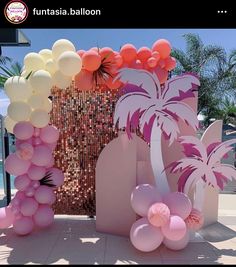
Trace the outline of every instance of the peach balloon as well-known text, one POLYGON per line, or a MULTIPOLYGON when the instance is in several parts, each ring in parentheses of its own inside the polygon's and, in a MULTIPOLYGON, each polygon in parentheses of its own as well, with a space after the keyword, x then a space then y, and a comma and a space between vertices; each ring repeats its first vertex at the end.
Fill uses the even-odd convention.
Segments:
POLYGON ((176 59, 173 57, 169 57, 165 59, 165 69, 169 71, 173 70, 176 66, 176 59))
POLYGON ((92 50, 85 52, 82 57, 82 60, 83 68, 89 71, 95 71, 100 67, 101 63, 101 57, 98 53, 93 50, 92 50))
POLYGON ((150 223, 154 226, 159 227, 164 225, 169 221, 170 215, 170 211, 168 207, 168 206, 163 203, 155 203, 149 208, 148 213, 148 219, 150 223))
POLYGON ((120 54, 125 62, 131 62, 136 59, 137 56, 137 52, 135 46, 131 44, 126 44, 124 45, 123 45, 120 51, 120 54))
POLYGON ((158 40, 153 44, 152 49, 154 51, 158 51, 160 53, 160 57, 163 59, 167 58, 170 54, 171 50, 171 46, 170 42, 165 39, 160 39, 158 40))
POLYGON ((148 59, 149 58, 152 56, 152 51, 147 47, 142 47, 138 50, 137 54, 137 58, 142 62, 146 62, 148 59))
POLYGON ((194 208, 193 208, 191 212, 187 218, 186 217, 185 222, 188 228, 193 230, 196 231, 198 230, 203 226, 204 222, 204 218, 203 213, 198 210, 194 208))
POLYGON ((82 59, 83 54, 87 51, 83 50, 78 50, 77 53, 82 59))
POLYGON ((82 69, 80 73, 75 76, 75 85, 78 89, 83 90, 85 91, 90 90, 93 88, 93 78, 92 73, 84 69, 82 69))

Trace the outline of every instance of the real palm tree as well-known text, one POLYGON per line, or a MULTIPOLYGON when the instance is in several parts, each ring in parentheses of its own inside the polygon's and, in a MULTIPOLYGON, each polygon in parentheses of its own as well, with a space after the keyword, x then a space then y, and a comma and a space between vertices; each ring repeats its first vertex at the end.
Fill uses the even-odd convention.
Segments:
POLYGON ((170 145, 177 138, 180 131, 177 120, 181 119, 196 130, 198 126, 198 122, 196 114, 190 106, 180 101, 189 97, 195 97, 193 92, 199 85, 199 80, 194 75, 188 74, 174 77, 167 81, 162 88, 156 75, 144 70, 136 70, 127 68, 120 71, 116 78, 125 83, 124 89, 124 94, 118 99, 115 109, 114 120, 114 124, 118 123, 120 129, 125 128, 130 139, 131 135, 130 130, 140 126, 140 130, 143 134, 146 141, 150 144, 151 162, 156 183, 160 193, 164 193, 169 192, 169 188, 163 164, 161 149, 161 140, 162 134, 168 139, 170 145))
POLYGON ((0 89, 4 87, 4 84, 6 80, 10 77, 15 76, 20 76, 21 74, 22 69, 22 65, 18 62, 14 62, 14 63, 9 66, 11 67, 4 66, 0 66, 0 89))

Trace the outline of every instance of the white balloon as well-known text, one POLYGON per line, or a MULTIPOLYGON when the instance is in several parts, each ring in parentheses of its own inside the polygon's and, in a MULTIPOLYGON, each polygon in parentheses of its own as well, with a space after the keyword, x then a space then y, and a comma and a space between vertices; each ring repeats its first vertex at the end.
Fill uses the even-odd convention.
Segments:
POLYGON ((46 100, 45 98, 43 105, 43 109, 49 113, 50 111, 51 113, 52 107, 52 102, 48 97, 46 100))
POLYGON ((24 59, 25 70, 29 71, 35 71, 40 69, 44 69, 45 68, 45 64, 42 56, 36 53, 32 52, 26 55, 24 59))
POLYGON ((57 61, 59 69, 64 75, 69 76, 73 76, 77 74, 81 71, 82 67, 82 61, 80 57, 76 52, 70 51, 66 51, 61 54, 57 61))
POLYGON ((72 78, 68 76, 66 76, 59 71, 56 71, 53 76, 53 85, 54 85, 59 88, 64 89, 70 86, 70 84, 72 80, 72 78))
POLYGON ((52 59, 50 59, 46 61, 46 66, 45 68, 52 76, 58 69, 56 62, 52 59))
POLYGON ((46 61, 52 58, 52 51, 49 49, 43 49, 39 51, 39 55, 41 55, 45 63, 46 63, 46 61))
POLYGON ((49 72, 44 70, 39 70, 35 72, 34 72, 30 79, 31 86, 33 87, 35 94, 41 94, 47 96, 49 96, 51 93, 51 89, 53 84, 52 82, 52 78, 49 72))
POLYGON ((32 89, 30 86, 29 82, 23 77, 18 76, 14 76, 9 78, 8 78, 4 85, 5 91, 7 95, 10 99, 12 101, 26 100, 28 98, 32 95, 32 89))
POLYGON ((13 120, 17 122, 20 121, 28 121, 30 116, 31 110, 30 106, 26 102, 20 101, 16 101, 9 104, 7 111, 8 115, 12 120, 13 120))
POLYGON ((6 116, 4 120, 4 125, 8 132, 13 133, 13 129, 15 125, 17 122, 13 120, 8 116, 6 116))
POLYGON ((36 95, 33 95, 29 98, 27 102, 28 102, 28 104, 32 107, 30 108, 35 109, 42 108, 42 107, 44 104, 45 96, 38 94, 34 94, 36 95))
POLYGON ((72 42, 68 41, 70 40, 63 39, 59 39, 61 40, 58 40, 53 44, 52 49, 52 54, 54 59, 57 59, 63 52, 68 51, 74 51, 74 52, 76 51, 75 47, 72 42))
POLYGON ((45 110, 41 109, 36 109, 31 113, 30 120, 30 121, 34 127, 41 128, 42 128, 48 125, 49 121, 50 121, 50 117, 48 113, 45 110))

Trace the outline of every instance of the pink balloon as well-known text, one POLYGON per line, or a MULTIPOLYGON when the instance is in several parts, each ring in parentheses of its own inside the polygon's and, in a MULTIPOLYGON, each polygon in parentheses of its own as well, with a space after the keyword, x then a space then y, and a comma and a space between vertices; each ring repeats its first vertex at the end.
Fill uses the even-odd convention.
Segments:
POLYGON ((52 202, 54 193, 52 188, 44 185, 43 185, 39 187, 38 187, 35 192, 34 196, 35 198, 38 202, 38 203, 43 204, 48 204, 52 202))
POLYGON ((161 197, 157 190, 157 188, 149 184, 140 184, 142 185, 138 185, 133 191, 131 195, 131 205, 134 211, 139 215, 144 217, 147 216, 148 210, 152 204, 153 204, 156 202, 162 202, 161 197))
POLYGON ((163 240, 163 235, 160 229, 151 225, 148 221, 147 218, 141 218, 132 225, 130 233, 130 239, 134 247, 139 250, 145 252, 150 252, 158 248, 161 244, 163 240))
POLYGON ((41 138, 43 142, 48 143, 53 143, 57 142, 57 141, 59 138, 59 131, 55 126, 49 125, 41 129, 40 135, 40 139, 41 138))
POLYGON ((50 202, 51 203, 47 203, 50 205, 54 204, 56 200, 56 196, 54 192, 53 193, 52 198, 50 202))
POLYGON ((51 144, 47 143, 46 144, 52 152, 56 147, 57 146, 57 142, 53 143, 49 143, 51 144))
POLYGON ((34 196, 35 190, 33 187, 29 186, 27 189, 26 187, 25 194, 27 197, 31 197, 34 196))
POLYGON ((35 189, 36 189, 40 186, 40 182, 38 181, 32 181, 30 185, 35 189))
POLYGON ((52 184, 53 184, 57 187, 61 186, 63 184, 64 180, 64 175, 62 171, 60 169, 56 168, 51 168, 47 170, 49 171, 47 172, 51 173, 51 175, 50 179, 52 180, 52 184))
POLYGON ((55 162, 54 158, 52 156, 52 158, 48 165, 44 167, 48 168, 52 168, 54 166, 55 162))
POLYGON ((131 62, 136 59, 137 55, 137 51, 134 45, 130 44, 126 44, 121 47, 120 54, 125 62, 131 62))
POLYGON ((45 175, 46 173, 46 169, 43 167, 38 166, 34 165, 31 165, 31 166, 28 171, 28 175, 31 180, 38 180, 42 179, 45 175))
POLYGON ((32 145, 26 142, 19 144, 16 151, 16 155, 21 159, 24 160, 29 160, 31 159, 33 155, 34 149, 32 145))
POLYGON ((40 128, 34 128, 34 132, 33 136, 35 137, 39 137, 40 133, 40 128))
POLYGON ((29 185, 31 181, 29 177, 27 176, 29 175, 23 174, 25 175, 17 176, 14 181, 14 185, 16 189, 22 191, 26 189, 29 185))
POLYGON ((192 209, 192 205, 190 200, 186 194, 179 192, 171 192, 173 193, 169 193, 163 197, 163 201, 169 208, 172 215, 177 215, 181 217, 184 220, 188 217, 192 209))
POLYGON ((38 166, 46 166, 50 163, 52 156, 52 154, 49 148, 45 145, 40 145, 36 147, 35 147, 33 156, 31 160, 33 164, 37 165, 38 166))
POLYGON ((187 227, 186 229, 186 225, 184 221, 181 217, 175 215, 171 215, 170 218, 169 223, 161 227, 162 232, 165 237, 171 240, 177 241, 178 240, 182 239, 186 233, 187 227))
POLYGON ((16 207, 16 205, 12 207, 11 210, 15 217, 16 219, 16 216, 20 214, 20 208, 18 204, 16 207))
POLYGON ((22 201, 20 207, 20 212, 25 216, 32 216, 36 211, 38 207, 38 203, 37 202, 34 198, 28 197, 27 197, 23 200, 22 201))
POLYGON ((155 203, 149 208, 148 213, 148 219, 150 223, 154 226, 158 227, 163 226, 168 223, 170 216, 170 211, 168 207, 163 203, 155 203))
POLYGON ((164 238, 163 242, 166 247, 172 250, 176 250, 175 251, 184 249, 187 245, 189 242, 189 235, 190 237, 189 231, 186 231, 186 232, 183 238, 179 239, 181 240, 174 241, 167 238, 164 238))
POLYGON ((13 129, 13 132, 16 137, 17 138, 21 140, 25 140, 31 138, 34 132, 34 128, 30 122, 23 121, 16 123, 16 124, 13 129))
POLYGON ((25 198, 25 196, 24 192, 19 191, 17 192, 16 193, 13 200, 11 201, 16 200, 20 201, 25 198))
POLYGON ((33 137, 32 140, 32 142, 34 146, 41 145, 43 143, 40 137, 33 137))
POLYGON ((7 207, 3 207, 1 208, 0 209, 0 229, 4 229, 10 227, 13 223, 14 219, 14 215, 11 209, 12 208, 7 207))
POLYGON ((16 149, 18 149, 22 143, 28 143, 32 145, 33 143, 32 138, 24 140, 22 140, 16 139, 15 145, 16 147, 16 149))
POLYGON ((54 219, 54 213, 52 209, 49 205, 39 205, 39 207, 35 214, 34 213, 33 219, 36 225, 40 227, 46 227, 52 224, 54 219))
POLYGON ((32 221, 31 217, 25 217, 23 216, 17 220, 15 220, 13 224, 13 228, 16 233, 16 234, 21 235, 26 235, 32 232, 34 226, 33 219, 32 221))
POLYGON ((6 159, 5 162, 5 168, 7 172, 15 176, 21 175, 27 172, 31 164, 30 161, 19 159, 15 153, 11 153, 6 159))

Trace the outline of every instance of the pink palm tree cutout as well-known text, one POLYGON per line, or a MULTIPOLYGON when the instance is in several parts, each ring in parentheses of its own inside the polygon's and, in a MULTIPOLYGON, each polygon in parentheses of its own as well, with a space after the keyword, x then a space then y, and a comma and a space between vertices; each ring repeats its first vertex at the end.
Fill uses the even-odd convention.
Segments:
POLYGON ((236 179, 236 169, 232 165, 226 164, 222 164, 221 161, 222 158, 226 157, 228 152, 233 149, 232 144, 236 143, 236 139, 229 140, 224 142, 216 143, 212 143, 206 147, 197 137, 191 136, 180 136, 180 142, 183 146, 184 150, 183 152, 186 157, 178 161, 171 163, 167 168, 171 167, 171 172, 176 173, 179 171, 182 173, 178 181, 178 190, 187 194, 196 183, 201 179, 207 184, 213 187, 218 187, 222 190, 224 186, 229 180, 236 179))
POLYGON ((115 109, 114 120, 114 124, 118 123, 118 129, 125 128, 130 139, 131 137, 131 129, 135 129, 140 125, 140 130, 143 134, 146 141, 150 143, 151 157, 151 162, 155 179, 160 192, 163 194, 169 192, 169 189, 163 163, 161 149, 161 139, 162 133, 169 142, 170 146, 178 136, 180 131, 177 120, 182 119, 187 124, 196 130, 199 125, 196 112, 188 105, 180 100, 191 97, 195 97, 194 93, 200 84, 199 80, 194 74, 186 74, 174 77, 170 79, 161 87, 160 83, 156 75, 144 70, 137 70, 125 68, 120 70, 116 78, 125 84, 122 91, 123 95, 118 99, 115 109))

